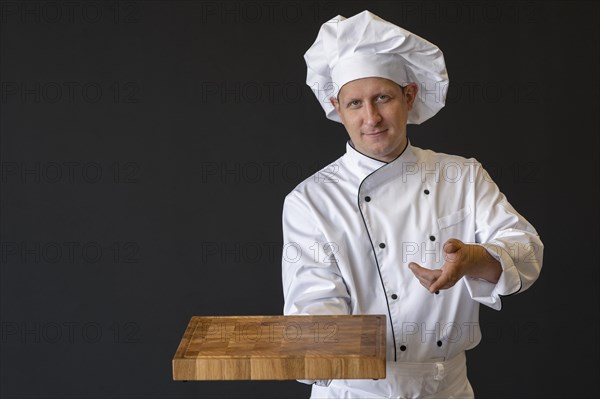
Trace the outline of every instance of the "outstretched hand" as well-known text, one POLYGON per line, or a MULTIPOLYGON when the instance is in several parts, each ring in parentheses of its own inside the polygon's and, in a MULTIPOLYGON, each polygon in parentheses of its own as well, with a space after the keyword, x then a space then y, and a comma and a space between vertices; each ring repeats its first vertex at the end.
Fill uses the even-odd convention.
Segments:
POLYGON ((482 278, 493 283, 497 282, 502 271, 500 263, 489 254, 485 248, 479 245, 467 244, 457 239, 449 239, 444 244, 443 248, 444 264, 440 269, 430 269, 423 267, 416 263, 412 262, 407 265, 422 285, 432 293, 437 292, 441 289, 447 289, 452 287, 464 276, 476 278, 482 278))

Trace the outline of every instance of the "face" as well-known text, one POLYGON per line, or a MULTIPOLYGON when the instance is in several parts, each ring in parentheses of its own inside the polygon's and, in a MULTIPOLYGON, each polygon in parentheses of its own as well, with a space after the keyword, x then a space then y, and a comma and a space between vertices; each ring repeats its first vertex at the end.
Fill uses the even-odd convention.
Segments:
POLYGON ((373 158, 386 162, 390 162, 401 154, 407 143, 406 128, 408 113, 412 108, 417 90, 416 84, 412 83, 403 88, 391 80, 377 77, 370 77, 351 81, 342 86, 337 99, 332 96, 331 100, 345 127, 355 148, 362 153, 373 158))

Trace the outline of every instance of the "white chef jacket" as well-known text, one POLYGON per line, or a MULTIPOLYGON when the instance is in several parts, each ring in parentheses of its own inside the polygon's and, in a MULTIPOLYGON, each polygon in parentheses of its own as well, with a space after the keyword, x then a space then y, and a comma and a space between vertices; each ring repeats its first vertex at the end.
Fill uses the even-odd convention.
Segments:
POLYGON ((361 154, 348 142, 345 155, 301 183, 285 198, 283 213, 283 230, 284 240, 282 269, 285 315, 383 314, 387 316, 387 378, 383 380, 337 380, 320 382, 328 387, 313 386, 313 397, 470 397, 472 391, 467 379, 464 352, 480 343, 479 302, 498 310, 502 307, 500 297, 524 291, 536 280, 541 270, 543 245, 535 229, 510 204, 477 160, 420 149, 409 144, 400 156, 388 164, 361 154), (449 237, 481 245, 500 262, 503 271, 496 285, 484 280, 464 277, 451 288, 432 294, 422 286, 407 266, 410 261, 435 270, 444 264, 442 246, 449 237), (418 372, 424 368, 435 372, 418 372))

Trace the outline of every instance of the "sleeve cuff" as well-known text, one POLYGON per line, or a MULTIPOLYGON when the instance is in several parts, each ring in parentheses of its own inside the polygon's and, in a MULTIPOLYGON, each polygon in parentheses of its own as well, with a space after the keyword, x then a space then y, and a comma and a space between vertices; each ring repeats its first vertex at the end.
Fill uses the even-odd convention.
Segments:
POLYGON ((501 296, 506 296, 518 292, 521 286, 521 282, 518 271, 509 253, 498 245, 492 244, 477 244, 484 247, 494 258, 500 262, 502 268, 502 272, 498 282, 494 284, 482 279, 465 278, 465 282, 472 299, 496 310, 501 310, 501 296))

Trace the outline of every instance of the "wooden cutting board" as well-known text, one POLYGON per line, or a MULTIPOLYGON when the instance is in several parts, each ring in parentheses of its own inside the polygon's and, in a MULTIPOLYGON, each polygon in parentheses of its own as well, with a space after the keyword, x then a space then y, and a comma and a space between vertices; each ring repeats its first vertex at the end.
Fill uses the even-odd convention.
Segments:
POLYGON ((334 316, 193 316, 189 323, 172 362, 174 380, 275 380, 298 379, 383 379, 386 375, 385 363, 386 325, 385 315, 338 315, 334 316))

